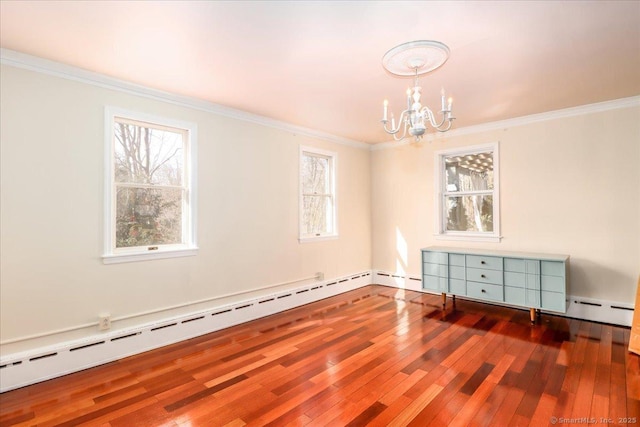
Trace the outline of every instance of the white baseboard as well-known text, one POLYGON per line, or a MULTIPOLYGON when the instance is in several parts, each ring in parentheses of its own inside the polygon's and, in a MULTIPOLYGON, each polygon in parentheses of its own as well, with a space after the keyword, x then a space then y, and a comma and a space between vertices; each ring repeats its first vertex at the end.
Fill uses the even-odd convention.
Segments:
MULTIPOLYGON (((634 308, 633 304, 615 302, 569 295, 567 298, 567 312, 564 314, 559 314, 555 312, 548 312, 551 314, 584 320, 611 324, 623 326, 631 326, 634 308)), ((422 289, 421 277, 406 275, 401 275, 384 271, 373 271, 373 283, 404 289, 406 289, 428 293, 434 293, 422 289)))
POLYGON ((125 329, 28 351, 4 356, 0 360, 0 393, 96 366, 198 336, 290 309, 372 284, 374 279, 370 270, 357 274, 321 281, 228 305, 217 306, 206 310, 170 318, 125 329))

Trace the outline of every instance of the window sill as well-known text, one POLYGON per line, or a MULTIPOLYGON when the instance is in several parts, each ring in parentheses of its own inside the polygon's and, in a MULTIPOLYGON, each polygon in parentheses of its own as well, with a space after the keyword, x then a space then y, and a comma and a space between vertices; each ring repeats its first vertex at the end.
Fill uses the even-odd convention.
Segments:
POLYGON ((198 247, 193 248, 183 249, 173 249, 149 253, 145 252, 136 252, 113 254, 106 254, 102 256, 103 262, 105 264, 110 264, 134 262, 147 261, 159 259, 164 259, 182 257, 195 256, 198 252, 198 247))
POLYGON ((459 235, 445 234, 435 234, 434 236, 436 240, 462 241, 487 242, 494 242, 498 243, 502 240, 502 236, 494 235, 488 235, 468 234, 464 235, 460 234, 459 235))
POLYGON ((334 240, 338 239, 338 234, 333 234, 335 235, 312 236, 306 237, 299 237, 299 243, 308 243, 320 241, 334 240))

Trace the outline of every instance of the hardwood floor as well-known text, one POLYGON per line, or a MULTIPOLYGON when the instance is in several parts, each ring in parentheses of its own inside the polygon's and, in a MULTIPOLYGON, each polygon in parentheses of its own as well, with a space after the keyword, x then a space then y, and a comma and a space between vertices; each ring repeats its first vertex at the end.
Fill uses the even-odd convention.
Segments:
POLYGON ((245 425, 382 426, 448 426, 640 425, 640 357, 627 351, 630 329, 545 315, 533 326, 529 325, 529 312, 459 300, 454 309, 449 302, 443 313, 440 296, 373 285, 232 328, 0 395, 0 425, 77 426, 240 426, 245 425))

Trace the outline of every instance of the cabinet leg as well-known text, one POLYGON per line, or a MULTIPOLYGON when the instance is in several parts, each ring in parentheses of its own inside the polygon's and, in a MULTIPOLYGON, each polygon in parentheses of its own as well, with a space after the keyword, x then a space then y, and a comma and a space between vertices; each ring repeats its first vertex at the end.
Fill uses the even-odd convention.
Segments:
POLYGON ((454 308, 456 304, 456 297, 454 294, 452 297, 452 304, 454 308))
POLYGON ((442 301, 443 309, 447 308, 446 307, 446 293, 442 293, 442 301))
POLYGON ((536 315, 536 309, 534 308, 530 308, 530 319, 532 324, 535 323, 536 315))

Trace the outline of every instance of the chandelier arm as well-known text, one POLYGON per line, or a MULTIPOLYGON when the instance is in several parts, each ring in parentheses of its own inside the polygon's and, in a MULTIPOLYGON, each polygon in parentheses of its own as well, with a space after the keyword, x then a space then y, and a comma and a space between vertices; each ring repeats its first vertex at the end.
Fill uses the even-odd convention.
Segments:
POLYGON ((389 128, 388 129, 387 124, 385 121, 383 128, 385 132, 389 134, 393 134, 397 133, 399 129, 394 130, 393 128, 389 128))
POLYGON ((424 112, 427 116, 429 121, 432 127, 437 129, 442 127, 445 123, 446 119, 446 115, 444 113, 442 119, 439 123, 437 122, 433 113, 428 107, 424 107, 423 110, 423 114, 424 112))
POLYGON ((407 116, 409 110, 404 110, 400 115, 397 128, 387 128, 387 126, 388 120, 384 121, 383 122, 383 129, 389 134, 395 135, 399 132, 401 127, 404 126, 405 128, 405 135, 406 133, 406 114, 407 116))
POLYGON ((412 120, 414 116, 412 111, 411 108, 409 108, 403 112, 404 118, 403 132, 402 136, 398 139, 398 141, 403 139, 406 137, 407 133, 408 130, 413 127, 413 123, 412 120))
POLYGON ((449 131, 452 125, 452 120, 449 120, 447 127, 442 129, 439 127, 434 128, 439 132, 443 133, 449 131))
MULTIPOLYGON (((393 134, 393 137, 395 141, 399 141, 405 138, 407 133, 407 126, 405 126, 404 129, 404 131, 401 137, 398 137, 397 134, 393 134)), ((399 132, 399 129, 398 130, 399 132)))
POLYGON ((392 134, 397 133, 392 130, 394 129, 389 129, 387 128, 387 124, 385 121, 383 128, 385 132, 389 134, 392 134))

